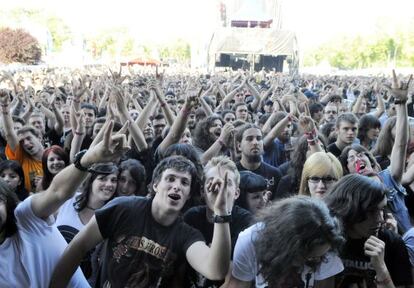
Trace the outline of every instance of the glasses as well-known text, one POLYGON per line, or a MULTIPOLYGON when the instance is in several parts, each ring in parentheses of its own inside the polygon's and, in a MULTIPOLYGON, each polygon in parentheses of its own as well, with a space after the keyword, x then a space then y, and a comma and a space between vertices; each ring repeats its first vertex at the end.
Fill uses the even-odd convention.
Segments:
POLYGON ((308 178, 308 181, 313 184, 317 184, 321 182, 321 181, 325 184, 330 184, 336 181, 337 181, 337 179, 331 176, 321 177, 315 176, 313 176, 308 178))
POLYGON ((333 111, 325 111, 325 114, 337 114, 337 111, 331 110, 333 111))
POLYGON ((360 153, 353 154, 348 156, 347 160, 350 161, 355 161, 357 157, 359 159, 360 159, 364 157, 364 156, 368 156, 363 152, 358 152, 360 153))

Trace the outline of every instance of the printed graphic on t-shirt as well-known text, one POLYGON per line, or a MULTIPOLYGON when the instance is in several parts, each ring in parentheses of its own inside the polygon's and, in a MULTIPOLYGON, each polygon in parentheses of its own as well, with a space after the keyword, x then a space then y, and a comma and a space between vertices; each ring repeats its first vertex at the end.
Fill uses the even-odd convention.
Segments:
MULTIPOLYGON (((108 266, 109 279, 117 282, 124 283, 125 287, 161 287, 165 285, 164 281, 173 275, 174 265, 177 255, 169 249, 159 244, 152 240, 145 237, 133 236, 120 236, 116 241, 111 249, 112 256, 108 266), (127 277, 127 279, 119 279, 119 277, 127 277)), ((107 281, 104 286, 109 284, 107 281)))

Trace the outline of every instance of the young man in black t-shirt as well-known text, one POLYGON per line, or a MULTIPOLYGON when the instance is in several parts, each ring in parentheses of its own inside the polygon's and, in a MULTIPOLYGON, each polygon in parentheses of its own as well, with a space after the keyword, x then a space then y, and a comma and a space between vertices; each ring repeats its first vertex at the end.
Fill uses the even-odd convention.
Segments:
POLYGON ((276 194, 277 187, 282 175, 279 169, 262 161, 262 156, 264 152, 262 131, 256 125, 250 124, 246 124, 239 128, 238 129, 235 137, 236 139, 238 148, 241 153, 241 160, 237 164, 238 171, 248 170, 264 177, 267 181, 269 189, 272 193, 272 199, 280 198, 276 194))
MULTIPOLYGON (((239 186, 240 176, 236 166, 228 157, 223 156, 219 156, 211 159, 204 168, 205 181, 202 193, 206 205, 194 207, 188 210, 184 216, 184 221, 201 232, 206 240, 207 246, 212 243, 214 227, 214 206, 218 195, 216 191, 212 189, 211 183, 217 177, 223 178, 225 173, 228 172, 228 199, 227 197, 228 208, 231 213, 230 231, 232 244, 231 249, 232 254, 239 233, 248 227, 251 223, 253 219, 251 213, 244 209, 234 205, 235 200, 239 197, 240 193, 239 186)), ((185 282, 184 287, 220 287, 224 281, 210 281, 189 267, 187 267, 185 274, 185 282)))
POLYGON ((211 247, 207 246, 200 232, 186 224, 179 217, 181 210, 194 191, 194 187, 197 181, 197 171, 192 162, 180 156, 172 156, 161 161, 154 170, 153 179, 151 186, 155 196, 151 199, 139 197, 121 197, 114 200, 96 212, 94 216, 83 230, 75 237, 66 250, 55 270, 51 287, 64 287, 74 270, 79 264, 85 253, 105 239, 107 247, 96 286, 101 287, 174 287, 176 271, 185 258, 194 269, 209 279, 216 280, 224 279, 229 267, 231 246, 230 242, 229 217, 227 205, 228 192, 230 188, 227 173, 221 177, 215 177, 210 185, 218 195, 214 204, 215 224, 211 247))
POLYGON ((356 116, 352 113, 344 113, 337 118, 336 123, 337 140, 333 143, 327 146, 327 150, 337 157, 341 156, 341 153, 346 146, 352 145, 355 140, 357 136, 358 130, 358 120, 356 116))

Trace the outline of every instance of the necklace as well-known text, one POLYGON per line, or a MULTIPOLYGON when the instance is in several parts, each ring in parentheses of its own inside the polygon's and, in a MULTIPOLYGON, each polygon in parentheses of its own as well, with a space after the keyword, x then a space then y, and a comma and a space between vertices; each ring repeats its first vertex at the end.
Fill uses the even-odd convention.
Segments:
POLYGON ((92 208, 87 205, 86 204, 86 208, 91 210, 94 211, 97 209, 92 208))

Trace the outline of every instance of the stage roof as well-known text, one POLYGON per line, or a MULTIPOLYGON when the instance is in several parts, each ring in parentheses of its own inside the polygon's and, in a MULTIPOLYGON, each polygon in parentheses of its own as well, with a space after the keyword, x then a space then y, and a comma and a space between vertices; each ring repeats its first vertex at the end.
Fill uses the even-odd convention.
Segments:
POLYGON ((247 54, 274 55, 272 56, 283 55, 293 55, 297 49, 297 43, 295 34, 291 31, 278 30, 263 28, 223 28, 216 31, 213 35, 209 50, 211 54, 224 53, 228 54, 232 53, 247 54))

